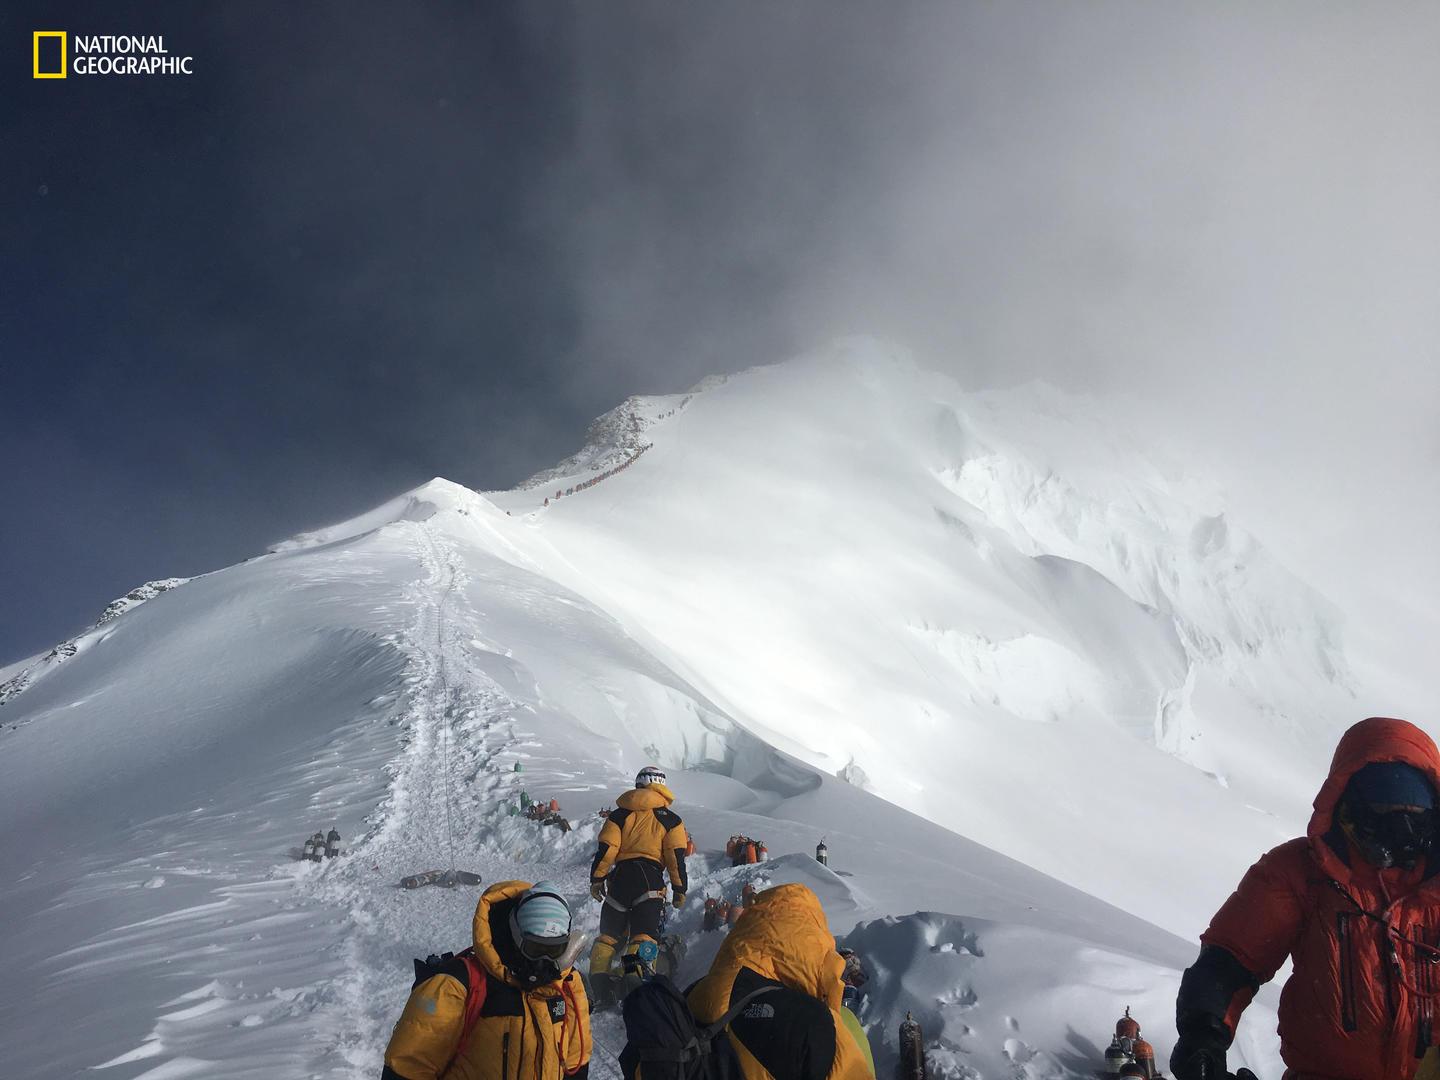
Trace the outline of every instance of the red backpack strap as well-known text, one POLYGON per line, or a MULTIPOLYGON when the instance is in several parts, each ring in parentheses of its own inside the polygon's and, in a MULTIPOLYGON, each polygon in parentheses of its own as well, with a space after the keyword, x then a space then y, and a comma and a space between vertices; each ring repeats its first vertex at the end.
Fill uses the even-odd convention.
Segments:
POLYGON ((473 954, 473 949, 468 949, 456 956, 456 960, 462 960, 466 967, 468 987, 460 1037, 454 1051, 441 1076, 446 1075, 457 1059, 465 1052, 474 1028, 481 1014, 487 995, 488 986, 487 975, 483 967, 473 954))
POLYGON ((480 963, 473 955, 468 953, 460 955, 466 965, 469 978, 469 986, 461 1035, 457 1048, 457 1058, 467 1046, 474 1027, 479 1018, 487 996, 488 983, 486 971, 480 963))

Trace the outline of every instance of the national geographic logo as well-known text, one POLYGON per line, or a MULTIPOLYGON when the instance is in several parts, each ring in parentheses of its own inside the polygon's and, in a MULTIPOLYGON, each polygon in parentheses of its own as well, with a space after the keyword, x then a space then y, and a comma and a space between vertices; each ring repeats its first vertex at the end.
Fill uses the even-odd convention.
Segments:
POLYGON ((193 56, 171 55, 162 35, 73 35, 73 59, 69 47, 72 36, 68 31, 35 31, 33 37, 33 77, 37 79, 64 79, 72 75, 79 77, 100 76, 193 75, 193 56))

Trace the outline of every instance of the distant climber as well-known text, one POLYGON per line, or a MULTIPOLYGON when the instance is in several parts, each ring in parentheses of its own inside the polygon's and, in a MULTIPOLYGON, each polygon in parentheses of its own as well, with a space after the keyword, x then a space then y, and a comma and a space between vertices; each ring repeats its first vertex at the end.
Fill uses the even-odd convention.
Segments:
POLYGON ((570 907, 551 884, 514 881, 493 884, 481 896, 473 919, 473 946, 457 955, 416 963, 416 982, 386 1050, 382 1080, 561 1080, 587 1080, 592 1044, 588 1004, 582 980, 572 966, 585 941, 572 931, 570 907))
POLYGON ((681 818, 670 808, 675 798, 667 785, 667 775, 657 766, 646 766, 636 776, 634 789, 622 793, 602 827, 590 876, 592 897, 603 902, 598 936, 592 951, 589 970, 597 1007, 613 1003, 619 982, 611 972, 617 946, 624 940, 627 962, 654 964, 659 954, 659 933, 665 895, 665 875, 669 876, 672 904, 682 907, 688 887, 686 864, 687 834, 681 818))
POLYGON ((761 892, 723 942, 708 974, 691 989, 687 1000, 697 1020, 709 1024, 723 1017, 735 1002, 756 990, 764 991, 726 1028, 744 1080, 867 1080, 875 1075, 868 1042, 856 1018, 843 1005, 845 959, 838 953, 818 897, 802 884, 785 884, 761 892))
POLYGON ((1199 957, 1183 976, 1177 1002, 1178 1039, 1170 1064, 1177 1080, 1205 1080, 1226 1075, 1226 1055, 1241 1015, 1259 989, 1290 957, 1294 970, 1281 992, 1279 1010, 1280 1051, 1290 1077, 1344 1077, 1348 1080, 1411 1080, 1424 1056, 1426 1072, 1433 1068, 1440 1031, 1433 1022, 1440 989, 1440 878, 1435 841, 1440 752, 1427 734, 1404 720, 1371 717, 1351 727, 1340 740, 1304 837, 1281 844, 1253 865, 1202 936, 1199 957))

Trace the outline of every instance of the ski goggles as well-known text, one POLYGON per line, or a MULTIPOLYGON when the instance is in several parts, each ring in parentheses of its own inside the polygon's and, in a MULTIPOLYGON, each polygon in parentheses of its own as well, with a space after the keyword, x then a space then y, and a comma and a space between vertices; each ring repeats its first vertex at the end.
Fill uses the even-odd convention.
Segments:
POLYGON ((560 938, 536 938, 523 935, 518 943, 521 954, 528 959, 535 961, 547 959, 558 961, 566 955, 571 943, 571 935, 560 938))
POLYGON ((1418 839, 1428 839, 1434 835, 1436 814, 1434 810, 1396 808, 1383 810, 1361 804, 1351 812, 1357 828, 1381 838, 1397 842, 1418 839))
POLYGON ((1353 837, 1365 858, 1374 865, 1383 868, 1395 866, 1410 869, 1435 846, 1435 812, 1431 810, 1368 807, 1363 805, 1351 809, 1353 837))

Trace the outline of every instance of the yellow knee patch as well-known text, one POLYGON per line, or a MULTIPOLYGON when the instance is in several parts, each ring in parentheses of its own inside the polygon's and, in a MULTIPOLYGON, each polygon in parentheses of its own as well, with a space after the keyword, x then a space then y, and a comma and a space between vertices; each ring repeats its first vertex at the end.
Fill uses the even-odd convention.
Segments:
POLYGON ((598 975, 608 974, 615 955, 615 941, 602 936, 598 938, 592 948, 589 966, 590 975, 598 975))

